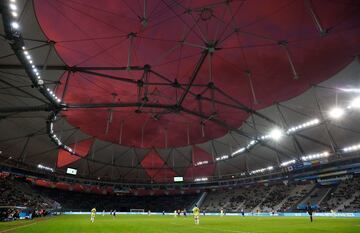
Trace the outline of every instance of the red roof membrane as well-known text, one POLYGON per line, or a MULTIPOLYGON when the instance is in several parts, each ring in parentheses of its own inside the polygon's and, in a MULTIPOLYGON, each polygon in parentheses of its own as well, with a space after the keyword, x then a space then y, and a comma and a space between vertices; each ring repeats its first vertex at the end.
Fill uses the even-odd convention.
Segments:
POLYGON ((213 156, 204 150, 196 146, 193 146, 192 151, 192 158, 193 162, 191 166, 188 167, 185 173, 185 179, 188 181, 194 181, 195 178, 205 177, 209 177, 214 175, 215 167, 213 156))
MULTIPOLYGON (((112 70, 92 70, 93 73, 78 71, 70 74, 65 100, 67 104, 81 104, 110 103, 122 107, 114 107, 70 109, 64 113, 70 123, 80 128, 83 132, 101 139, 129 146, 142 147, 174 147, 200 143, 222 136, 231 128, 239 127, 248 115, 238 107, 244 105, 258 110, 276 102, 286 100, 300 94, 311 85, 327 79, 359 54, 360 33, 358 25, 360 21, 359 5, 352 1, 319 0, 315 1, 290 0, 214 1, 148 1, 146 7, 138 1, 94 0, 60 0, 54 1, 34 0, 36 15, 43 30, 48 38, 56 42, 55 47, 59 55, 67 65, 80 67, 121 67, 150 65, 152 72, 144 74, 143 70, 126 69, 122 71, 112 70), (180 102, 183 110, 166 107, 180 102), (194 76, 193 82, 187 94, 185 90, 194 76), (213 119, 226 123, 221 125, 213 119), (133 103, 143 104, 141 108, 133 103)), ((57 96, 61 96, 69 73, 65 72, 57 89, 57 96)))
POLYGON ((171 182, 173 181, 173 177, 177 175, 176 174, 166 163, 155 150, 150 150, 145 156, 143 160, 141 162, 142 167, 145 169, 148 175, 153 181, 158 182, 171 182))
POLYGON ((58 154, 57 167, 61 168, 62 167, 66 166, 80 159, 87 156, 90 149, 94 140, 95 139, 92 138, 84 140, 78 142, 74 144, 69 145, 69 146, 76 154, 77 155, 72 154, 67 151, 63 149, 59 149, 58 154))

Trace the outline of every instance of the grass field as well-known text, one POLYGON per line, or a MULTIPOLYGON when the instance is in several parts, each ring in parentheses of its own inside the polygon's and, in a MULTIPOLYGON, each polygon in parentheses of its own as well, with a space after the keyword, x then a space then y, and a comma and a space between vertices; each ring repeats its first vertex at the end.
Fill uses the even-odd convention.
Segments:
POLYGON ((96 222, 92 224, 88 215, 69 215, 29 221, 21 221, 6 223, 0 223, 0 233, 8 232, 9 233, 198 233, 261 233, 265 232, 278 233, 341 233, 360 233, 360 219, 330 218, 316 218, 311 224, 307 218, 295 217, 223 217, 201 216, 200 225, 195 225, 191 216, 186 218, 182 217, 164 216, 147 216, 133 215, 131 216, 119 215, 114 219, 110 216, 96 216, 96 222))

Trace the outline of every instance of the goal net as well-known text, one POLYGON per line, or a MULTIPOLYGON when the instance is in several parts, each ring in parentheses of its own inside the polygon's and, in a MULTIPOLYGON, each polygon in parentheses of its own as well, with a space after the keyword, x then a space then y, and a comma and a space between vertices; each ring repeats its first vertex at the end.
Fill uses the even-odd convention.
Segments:
POLYGON ((143 209, 130 209, 130 212, 135 213, 143 213, 146 211, 143 209))

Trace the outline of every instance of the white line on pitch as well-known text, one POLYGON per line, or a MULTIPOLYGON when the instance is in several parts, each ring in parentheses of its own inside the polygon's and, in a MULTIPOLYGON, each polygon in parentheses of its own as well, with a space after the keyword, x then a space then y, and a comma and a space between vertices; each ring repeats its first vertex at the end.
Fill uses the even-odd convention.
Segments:
POLYGON ((211 230, 226 232, 241 233, 251 233, 249 232, 239 231, 235 230, 219 229, 211 227, 196 226, 198 227, 196 228, 199 228, 211 230))
MULTIPOLYGON (((240 233, 250 233, 252 232, 239 231, 235 230, 219 229, 211 227, 197 226, 194 227, 199 228, 210 230, 220 231, 225 232, 240 233)), ((179 225, 183 226, 182 224, 172 223, 171 224, 175 225, 179 225)))
POLYGON ((27 224, 11 228, 0 231, 0 233, 8 232, 14 230, 21 228, 28 227, 37 223, 30 223, 32 224, 27 224))

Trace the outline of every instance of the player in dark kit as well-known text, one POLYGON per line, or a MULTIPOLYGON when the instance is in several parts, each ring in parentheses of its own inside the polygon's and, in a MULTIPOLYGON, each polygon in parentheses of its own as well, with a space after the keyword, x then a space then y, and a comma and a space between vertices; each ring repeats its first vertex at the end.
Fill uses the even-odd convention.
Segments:
POLYGON ((309 214, 310 218, 310 221, 313 222, 313 216, 312 218, 313 214, 313 210, 311 206, 310 202, 308 202, 307 205, 306 209, 308 214, 309 214))

